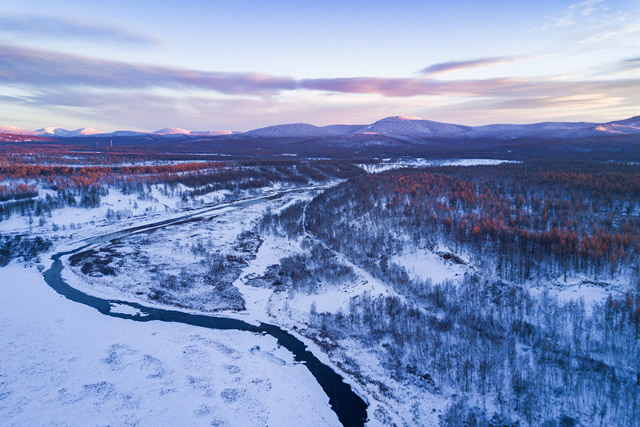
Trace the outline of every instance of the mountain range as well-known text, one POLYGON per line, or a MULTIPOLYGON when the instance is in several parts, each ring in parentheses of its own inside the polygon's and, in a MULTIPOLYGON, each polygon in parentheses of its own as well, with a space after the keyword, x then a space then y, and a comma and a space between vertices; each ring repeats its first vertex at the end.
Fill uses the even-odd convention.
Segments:
POLYGON ((121 131, 105 133, 89 128, 70 130, 54 127, 48 127, 34 131, 30 131, 11 126, 0 126, 0 133, 6 141, 27 140, 31 137, 58 138, 67 138, 88 137, 99 138, 144 136, 154 138, 179 137, 183 138, 204 137, 213 137, 240 134, 249 138, 302 138, 300 139, 347 137, 352 136, 356 138, 384 136, 407 141, 430 139, 445 139, 449 138, 462 139, 490 138, 504 140, 531 137, 542 139, 555 139, 629 135, 640 134, 640 115, 628 119, 603 123, 581 122, 547 122, 531 124, 496 124, 480 126, 468 126, 439 122, 404 116, 394 116, 382 119, 367 125, 348 125, 342 124, 323 126, 301 123, 275 125, 243 132, 235 132, 222 130, 193 131, 177 128, 167 128, 151 132, 121 131))

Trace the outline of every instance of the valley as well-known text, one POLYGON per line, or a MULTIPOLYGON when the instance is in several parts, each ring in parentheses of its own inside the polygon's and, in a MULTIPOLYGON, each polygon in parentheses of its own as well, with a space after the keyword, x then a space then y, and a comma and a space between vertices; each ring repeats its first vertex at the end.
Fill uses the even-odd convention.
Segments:
POLYGON ((51 420, 83 409, 85 418, 151 425, 167 415, 155 405, 169 405, 168 412, 195 425, 300 424, 329 425, 448 425, 456 420, 501 425, 573 422, 577 424, 629 424, 637 417, 638 328, 640 324, 638 215, 640 188, 638 165, 591 160, 557 163, 554 159, 444 158, 403 157, 320 160, 303 156, 200 159, 198 155, 173 154, 161 161, 130 154, 65 152, 47 149, 37 154, 5 156, 0 278, 3 294, 1 343, 17 350, 3 353, 0 415, 16 424, 33 422, 26 396, 38 395, 44 403, 39 413, 51 420), (72 353, 57 364, 44 348, 61 354, 66 344, 72 353), (282 408, 301 396, 304 402, 282 418, 282 408), (43 371, 55 374, 45 385, 35 386, 43 371), (29 323, 15 323, 17 312, 31 313, 29 323), (168 403, 166 396, 181 396, 182 410, 168 403), (255 408, 237 419, 238 407, 255 408), (82 337, 82 346, 71 346, 74 336, 82 337), (141 410, 153 414, 137 420, 141 410), (68 362, 83 369, 70 371, 68 362))

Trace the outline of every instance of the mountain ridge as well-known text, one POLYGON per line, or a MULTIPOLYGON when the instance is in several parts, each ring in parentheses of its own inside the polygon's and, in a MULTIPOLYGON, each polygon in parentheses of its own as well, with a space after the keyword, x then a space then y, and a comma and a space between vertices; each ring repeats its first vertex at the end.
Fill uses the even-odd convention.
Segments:
POLYGON ((255 138, 306 138, 347 137, 351 135, 375 135, 396 136, 402 138, 456 138, 465 139, 486 138, 509 139, 525 137, 534 137, 546 139, 563 138, 594 137, 612 135, 629 135, 640 134, 640 115, 625 119, 599 123, 593 122, 543 122, 528 124, 495 124, 471 126, 427 120, 408 116, 389 116, 367 125, 340 124, 320 126, 306 123, 294 123, 280 124, 254 129, 244 132, 235 132, 223 130, 192 131, 180 128, 166 128, 150 132, 143 132, 122 130, 106 133, 90 128, 84 128, 69 130, 57 127, 48 127, 31 131, 12 126, 0 126, 0 134, 70 138, 77 137, 119 137, 128 136, 173 137, 213 137, 242 134, 255 138))

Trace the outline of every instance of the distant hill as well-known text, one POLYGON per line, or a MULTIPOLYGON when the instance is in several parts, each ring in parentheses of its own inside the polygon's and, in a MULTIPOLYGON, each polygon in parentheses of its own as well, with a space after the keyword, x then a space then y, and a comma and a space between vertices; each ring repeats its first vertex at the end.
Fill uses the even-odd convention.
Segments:
POLYGON ((546 122, 530 124, 495 124, 480 126, 468 126, 440 122, 405 116, 391 116, 367 125, 357 125, 341 124, 318 126, 306 123, 281 124, 252 130, 242 133, 220 130, 192 131, 180 128, 166 128, 151 132, 143 132, 122 130, 108 133, 89 128, 70 130, 57 127, 49 127, 33 131, 21 129, 14 126, 0 126, 0 135, 41 136, 55 138, 110 138, 143 137, 146 141, 167 138, 185 140, 199 140, 211 138, 238 138, 282 140, 313 140, 322 145, 331 146, 363 146, 391 144, 396 145, 401 141, 408 143, 422 143, 430 141, 452 139, 456 141, 487 139, 508 141, 518 139, 555 140, 583 138, 597 138, 611 136, 626 136, 640 135, 640 116, 603 123, 579 122, 546 122))

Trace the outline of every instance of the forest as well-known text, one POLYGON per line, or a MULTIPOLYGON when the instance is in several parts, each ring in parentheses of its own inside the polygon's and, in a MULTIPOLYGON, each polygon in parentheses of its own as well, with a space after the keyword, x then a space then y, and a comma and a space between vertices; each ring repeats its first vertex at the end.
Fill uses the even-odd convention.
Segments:
MULTIPOLYGON (((380 356, 394 379, 438 393, 453 392, 454 400, 440 421, 450 425, 495 425, 634 425, 640 417, 640 282, 638 272, 638 205, 640 186, 638 166, 566 164, 545 163, 462 168, 406 169, 356 177, 318 196, 308 206, 305 225, 310 233, 397 291, 398 296, 372 297, 365 294, 351 299, 348 310, 335 313, 311 312, 309 322, 315 339, 335 342, 325 349, 339 355, 342 342, 353 339, 380 356), (392 255, 408 247, 431 248, 438 245, 450 248, 453 256, 468 257, 481 268, 457 283, 415 279, 403 268, 389 261, 392 255), (587 306, 582 300, 563 301, 551 294, 550 277, 578 276, 591 283, 622 276, 627 288, 612 290, 607 299, 587 306), (540 294, 530 291, 533 286, 544 289, 540 294)), ((364 375, 353 358, 348 368, 354 376, 364 375)))
POLYGON ((481 254, 484 261, 491 259, 491 266, 500 278, 520 283, 547 275, 581 273, 596 280, 637 270, 640 250, 639 230, 640 172, 638 166, 604 165, 588 168, 583 165, 536 165, 510 164, 497 167, 476 166, 472 168, 446 167, 433 171, 410 169, 358 177, 337 189, 322 194, 311 204, 312 212, 324 213, 309 217, 309 227, 337 248, 348 250, 352 245, 352 239, 362 239, 352 252, 355 258, 367 264, 368 253, 393 253, 393 247, 408 239, 418 246, 445 239, 457 251, 481 254), (395 236, 358 233, 363 222, 376 223, 375 229, 389 227, 400 232, 395 236), (329 224, 320 222, 329 213, 335 213, 338 220, 329 224), (351 233, 349 241, 339 239, 348 229, 351 233))

